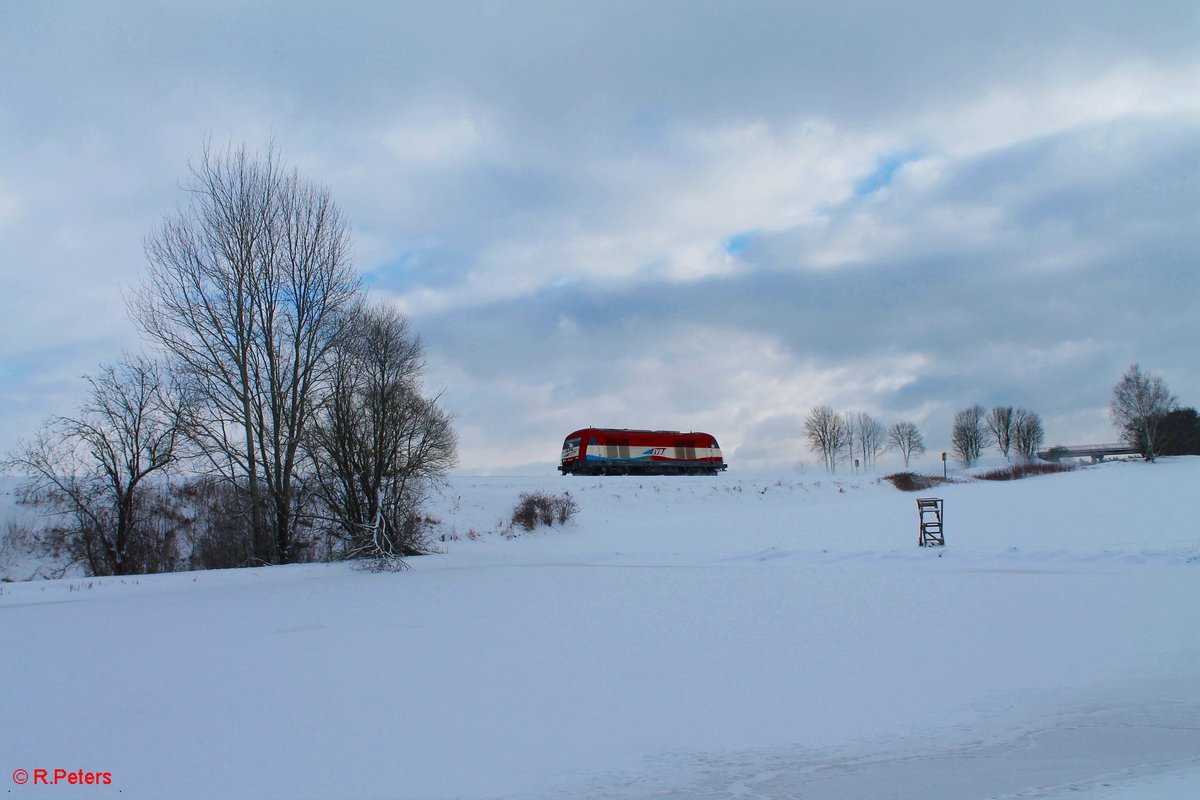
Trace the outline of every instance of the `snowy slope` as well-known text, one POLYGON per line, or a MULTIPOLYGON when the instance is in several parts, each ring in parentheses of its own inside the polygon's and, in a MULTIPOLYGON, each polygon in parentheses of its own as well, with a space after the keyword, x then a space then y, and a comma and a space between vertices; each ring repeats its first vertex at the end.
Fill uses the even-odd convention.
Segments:
MULTIPOLYGON (((946 498, 946 549, 917 549, 915 497, 870 479, 790 475, 777 478, 455 478, 434 512, 443 522, 443 554, 415 559, 408 573, 371 575, 331 565, 0 585, 0 616, 8 644, 0 693, 0 776, 37 768, 110 772, 113 784, 63 792, 116 797, 746 797, 873 798, 1097 797, 1107 800, 1200 796, 1200 599, 1199 458, 1115 464, 1017 482, 956 484, 928 492, 946 498), (511 538, 504 523, 521 490, 571 491, 582 509, 574 523, 511 538)), ((47 788, 8 784, 14 797, 45 794, 47 788)))

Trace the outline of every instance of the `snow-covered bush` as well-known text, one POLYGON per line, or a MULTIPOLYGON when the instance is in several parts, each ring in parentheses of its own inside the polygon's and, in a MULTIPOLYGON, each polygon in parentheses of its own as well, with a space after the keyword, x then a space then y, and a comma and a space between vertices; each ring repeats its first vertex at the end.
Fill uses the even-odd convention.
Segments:
POLYGON ((527 531, 532 531, 539 525, 552 526, 556 523, 561 525, 569 521, 578 512, 579 507, 570 493, 565 491, 557 495, 540 491, 522 493, 518 502, 513 510, 510 525, 519 526, 527 531))

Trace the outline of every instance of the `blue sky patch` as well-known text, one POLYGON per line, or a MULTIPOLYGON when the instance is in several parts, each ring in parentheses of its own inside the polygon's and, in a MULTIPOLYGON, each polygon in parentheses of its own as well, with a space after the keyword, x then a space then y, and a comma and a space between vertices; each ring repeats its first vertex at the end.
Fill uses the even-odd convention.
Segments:
POLYGON ((724 250, 728 255, 737 256, 746 250, 750 243, 753 235, 753 231, 747 231, 742 233, 736 234, 726 239, 722 244, 724 250))
POLYGON ((364 272, 363 283, 370 288, 403 293, 420 287, 443 288, 459 281, 470 266, 469 256, 460 250, 432 241, 413 247, 398 254, 389 261, 364 272))
POLYGON ((896 172, 905 164, 919 159, 919 155, 915 153, 899 153, 885 155, 878 157, 874 171, 858 181, 855 185, 854 192, 857 197, 863 197, 876 192, 890 185, 896 172))

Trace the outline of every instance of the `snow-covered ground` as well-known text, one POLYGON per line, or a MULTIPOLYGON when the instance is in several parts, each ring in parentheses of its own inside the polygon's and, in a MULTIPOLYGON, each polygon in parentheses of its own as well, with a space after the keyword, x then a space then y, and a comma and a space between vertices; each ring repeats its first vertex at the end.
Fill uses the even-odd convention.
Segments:
POLYGON ((946 498, 946 548, 918 549, 915 497, 869 478, 793 474, 774 478, 454 478, 435 512, 442 522, 444 553, 414 560, 406 573, 370 574, 335 565, 0 584, 0 627, 6 642, 0 686, 0 779, 13 797, 57 794, 133 798, 692 798, 1091 798, 1136 800, 1200 796, 1200 457, 1114 464, 1015 482, 950 484, 925 493, 946 498), (570 524, 510 538, 504 525, 519 492, 571 490, 582 510, 570 524), (14 770, 110 772, 110 786, 18 786, 9 779, 14 770))

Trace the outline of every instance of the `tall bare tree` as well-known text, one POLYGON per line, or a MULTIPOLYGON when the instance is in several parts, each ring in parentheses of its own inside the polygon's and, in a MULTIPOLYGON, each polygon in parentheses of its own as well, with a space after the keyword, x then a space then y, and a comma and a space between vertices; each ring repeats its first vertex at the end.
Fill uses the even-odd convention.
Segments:
POLYGON ((888 449, 888 440, 883 425, 866 412, 858 412, 853 415, 853 425, 855 445, 864 469, 873 467, 878 457, 888 449))
POLYGON ((1011 434, 1012 448, 1016 454, 1027 461, 1033 459, 1045 441, 1044 427, 1040 415, 1035 412, 1022 408, 1018 408, 1013 413, 1011 424, 1011 434))
POLYGON ((988 412, 985 422, 992 439, 1006 460, 1008 459, 1012 444, 1014 415, 1014 409, 1010 406, 995 406, 988 412))
POLYGON ((180 405, 158 363, 141 356, 125 356, 118 364, 103 366, 97 375, 86 377, 90 389, 77 417, 54 417, 44 425, 34 441, 20 445, 2 466, 33 477, 28 490, 40 502, 49 503, 59 521, 51 530, 74 560, 82 562, 93 575, 118 575, 173 569, 175 556, 170 539, 163 540, 147 518, 147 479, 170 468, 177 461, 180 405))
POLYGON ((1161 453, 1164 443, 1161 435, 1162 423, 1166 416, 1176 405, 1176 400, 1160 377, 1141 371, 1139 364, 1132 364, 1114 388, 1109 407, 1110 418, 1121 430, 1124 441, 1140 450, 1145 459, 1152 461, 1161 453))
POLYGON ((449 415, 440 409, 436 400, 422 395, 423 347, 404 316, 388 308, 372 308, 358 314, 349 336, 331 352, 331 387, 314 420, 307 445, 317 472, 317 491, 331 513, 347 557, 371 557, 394 564, 404 557, 422 552, 420 511, 430 487, 455 464, 456 439, 449 415))
POLYGON ((843 439, 843 454, 839 455, 838 461, 843 457, 852 470, 856 469, 855 461, 857 432, 855 424, 855 412, 845 412, 839 415, 843 439))
POLYGON ((806 441, 812 451, 821 453, 825 467, 831 473, 836 472, 836 465, 847 445, 849 434, 844 418, 827 405, 822 405, 811 409, 805 420, 806 441))
POLYGON ((951 441, 953 451, 958 459, 964 466, 969 467, 977 461, 988 442, 987 433, 984 423, 985 411, 983 407, 977 404, 954 414, 951 441))
POLYGON ((916 424, 908 421, 894 424, 888 431, 888 441, 889 445, 899 450, 903 458, 905 469, 908 469, 911 457, 920 455, 926 452, 924 438, 916 424))
POLYGON ((259 156, 242 148, 216 152, 206 145, 199 162, 191 168, 190 204, 170 216, 145 240, 150 272, 130 303, 133 315, 150 338, 168 354, 195 402, 186 430, 212 470, 244 494, 244 512, 251 518, 256 556, 263 562, 288 562, 297 556, 294 525, 298 500, 295 481, 300 441, 325 375, 326 354, 341 337, 358 291, 358 279, 351 266, 349 226, 327 190, 283 169, 272 149, 259 156))

